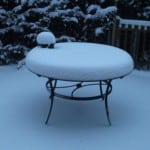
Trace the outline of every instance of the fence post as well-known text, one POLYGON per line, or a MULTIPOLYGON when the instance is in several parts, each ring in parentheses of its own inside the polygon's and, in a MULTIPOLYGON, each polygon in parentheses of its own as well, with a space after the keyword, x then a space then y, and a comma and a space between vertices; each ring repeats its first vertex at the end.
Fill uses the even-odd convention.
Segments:
POLYGON ((114 45, 115 45, 115 41, 116 33, 116 15, 113 19, 113 23, 112 32, 112 39, 111 44, 114 45))
MULTIPOLYGON (((124 19, 116 18, 114 16, 114 22, 111 33, 111 41, 109 38, 109 44, 110 42, 112 46, 113 45, 123 49, 129 52, 132 56, 134 60, 135 64, 135 68, 142 69, 140 68, 146 69, 150 69, 150 25, 147 21, 133 20, 124 19)), ((110 33, 109 34, 110 36, 110 33)))

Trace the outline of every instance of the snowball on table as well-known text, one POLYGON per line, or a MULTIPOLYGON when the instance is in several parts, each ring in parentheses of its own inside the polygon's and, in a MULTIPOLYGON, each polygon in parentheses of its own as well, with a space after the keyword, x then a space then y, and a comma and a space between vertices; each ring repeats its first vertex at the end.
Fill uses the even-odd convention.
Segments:
POLYGON ((53 33, 51 32, 42 32, 40 33, 39 33, 36 39, 37 43, 40 45, 48 45, 55 44, 56 43, 56 39, 53 33))

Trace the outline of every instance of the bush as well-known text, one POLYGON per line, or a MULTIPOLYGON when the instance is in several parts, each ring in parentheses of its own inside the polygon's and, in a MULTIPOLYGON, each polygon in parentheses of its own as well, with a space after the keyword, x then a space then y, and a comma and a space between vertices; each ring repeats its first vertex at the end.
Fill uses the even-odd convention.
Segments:
POLYGON ((52 31, 57 38, 57 42, 68 41, 81 41, 96 42, 100 42, 104 43, 106 40, 105 34, 111 27, 113 23, 113 18, 117 10, 115 7, 110 7, 104 8, 99 5, 103 6, 106 1, 94 0, 95 1, 87 0, 82 1, 78 0, 26 0, 1 0, 0 5, 0 40, 1 38, 0 47, 0 64, 5 64, 16 63, 25 56, 27 51, 36 46, 36 41, 35 41, 37 34, 43 31, 52 31))

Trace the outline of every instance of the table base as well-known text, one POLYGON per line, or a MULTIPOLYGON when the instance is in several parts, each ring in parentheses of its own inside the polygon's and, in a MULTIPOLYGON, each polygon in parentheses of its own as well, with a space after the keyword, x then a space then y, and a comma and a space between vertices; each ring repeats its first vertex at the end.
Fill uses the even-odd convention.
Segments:
POLYGON ((45 122, 47 125, 50 118, 52 111, 54 100, 55 95, 57 97, 71 100, 75 100, 79 101, 84 100, 91 100, 102 99, 104 101, 105 105, 105 109, 108 122, 109 125, 111 125, 110 116, 109 117, 108 100, 108 96, 112 91, 112 86, 111 81, 113 80, 102 80, 95 82, 88 82, 88 84, 82 84, 86 82, 79 82, 75 84, 67 86, 57 86, 57 81, 59 80, 55 79, 49 78, 47 82, 46 83, 46 87, 49 92, 50 92, 50 97, 49 95, 50 100, 50 104, 48 113, 47 118, 45 122), (99 87, 99 94, 94 96, 88 97, 82 97, 74 96, 74 93, 79 89, 86 86, 95 86, 93 85, 98 85, 99 87), (59 88, 72 88, 70 87, 74 87, 70 95, 66 95, 59 93, 56 92, 56 89, 59 88))

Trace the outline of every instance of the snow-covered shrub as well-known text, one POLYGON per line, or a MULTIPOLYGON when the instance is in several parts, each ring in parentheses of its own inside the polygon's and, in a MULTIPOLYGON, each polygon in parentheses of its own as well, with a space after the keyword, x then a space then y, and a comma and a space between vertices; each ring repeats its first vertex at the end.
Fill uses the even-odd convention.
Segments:
POLYGON ((106 30, 111 27, 113 17, 117 10, 110 8, 107 9, 105 4, 107 0, 62 0, 50 0, 52 1, 46 0, 0 0, 0 38, 1 42, 0 49, 0 57, 1 63, 15 63, 24 57, 26 52, 38 44, 36 42, 37 35, 41 32, 53 32, 56 37, 56 42, 73 41, 81 41, 100 42, 104 42, 105 38, 106 30))
POLYGON ((4 0, 0 1, 1 6, 0 9, 0 37, 2 45, 0 49, 1 50, 0 55, 0 56, 1 63, 7 64, 12 63, 16 63, 25 56, 26 51, 30 49, 36 45, 36 37, 39 32, 45 31, 49 31, 50 30, 46 27, 42 26, 39 20, 41 18, 45 15, 48 6, 46 4, 50 3, 49 2, 45 0, 43 2, 43 4, 41 0, 36 1, 36 3, 33 3, 33 1, 20 1, 16 0, 10 1, 12 0, 6 1, 8 0, 4 0), (39 5, 44 6, 45 6, 44 9, 35 7, 39 5))
POLYGON ((0 0, 0 6, 3 6, 3 8, 9 10, 13 8, 19 4, 19 0, 0 0))
POLYGON ((113 6, 108 7, 106 8, 102 8, 98 5, 91 5, 87 8, 87 12, 88 12, 85 18, 84 35, 88 41, 93 42, 105 42, 106 40, 106 31, 110 29, 112 27, 113 23, 113 18, 114 18, 117 11, 117 8, 113 6))
POLYGON ((18 62, 20 60, 24 58, 27 50, 28 48, 22 45, 14 46, 10 44, 7 45, 3 47, 0 47, 0 64, 8 64, 13 63, 13 64, 18 62))
POLYGON ((61 36, 55 40, 58 42, 75 42, 77 40, 75 38, 70 36, 64 35, 62 36, 61 36))
POLYGON ((112 1, 116 1, 116 2, 118 9, 118 15, 122 17, 122 18, 131 19, 135 19, 150 20, 150 0, 114 0, 112 1))
POLYGON ((150 20, 150 3, 149 6, 147 6, 143 8, 143 12, 142 13, 138 13, 138 16, 145 19, 150 20))
POLYGON ((71 9, 69 8, 62 9, 58 9, 54 10, 50 13, 49 14, 50 19, 49 23, 49 29, 53 31, 57 37, 59 37, 65 35, 75 37, 76 39, 80 39, 82 33, 82 29, 84 24, 84 18, 85 14, 82 11, 79 6, 77 6, 71 9))
POLYGON ((93 1, 88 1, 68 0, 62 7, 62 3, 61 2, 61 7, 58 8, 60 9, 55 9, 49 14, 50 18, 49 30, 50 29, 58 37, 65 35, 70 36, 68 37, 73 37, 78 41, 103 42, 107 40, 105 40, 106 32, 109 28, 110 29, 113 23, 113 18, 115 15, 117 10, 116 7, 102 8, 100 6, 100 2, 102 3, 101 1, 97 0, 93 1), (98 32, 97 28, 101 28, 102 32, 98 32))

